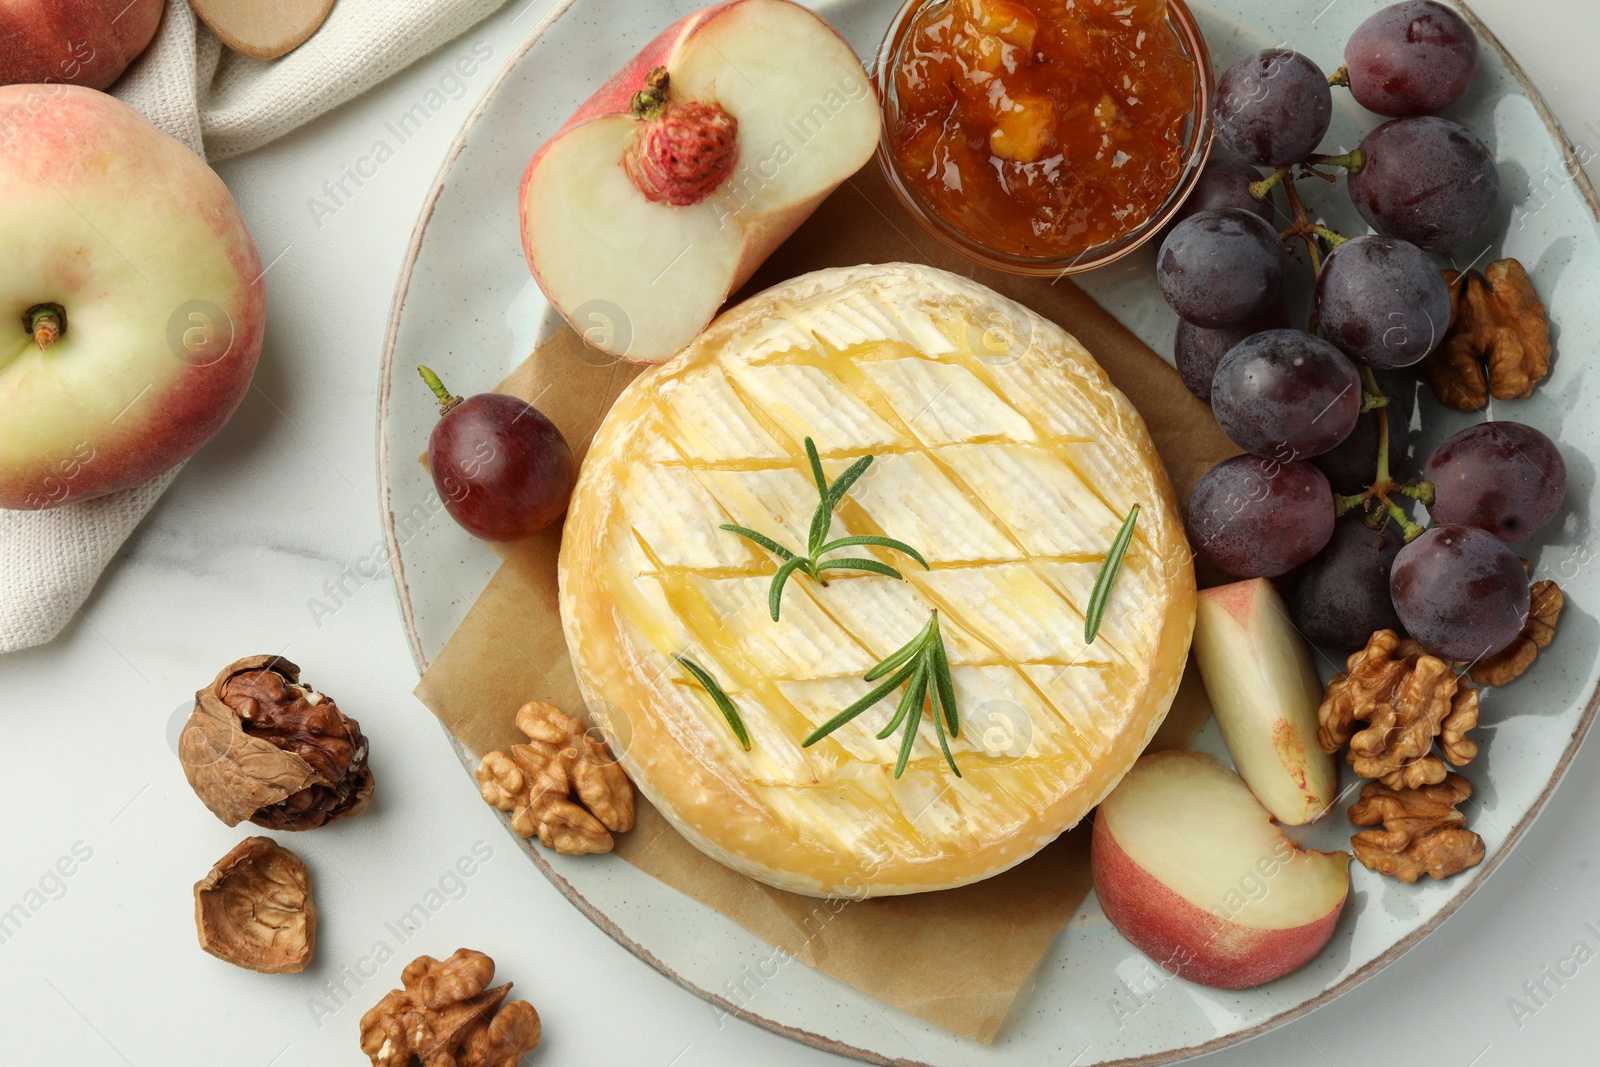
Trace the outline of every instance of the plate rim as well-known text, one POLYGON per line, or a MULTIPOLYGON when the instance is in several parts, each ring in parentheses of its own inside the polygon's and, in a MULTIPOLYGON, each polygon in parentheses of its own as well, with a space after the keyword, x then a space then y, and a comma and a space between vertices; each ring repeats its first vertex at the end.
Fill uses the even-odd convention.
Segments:
MULTIPOLYGON (((582 0, 557 0, 508 58, 465 119, 440 164, 418 216, 394 290, 381 358, 376 437, 380 516, 401 621, 420 680, 430 665, 421 645, 392 507, 387 433, 393 365, 401 320, 429 223, 448 182, 448 175, 483 115, 526 56, 550 28, 582 0)), ((1553 773, 1522 819, 1512 827, 1496 855, 1473 872, 1470 880, 1437 914, 1342 980, 1308 1000, 1245 1029, 1188 1047, 1104 1062, 1101 1067, 1155 1067, 1219 1051, 1294 1022, 1349 992, 1408 952, 1452 917, 1518 847, 1522 838, 1562 782, 1600 711, 1600 688, 1596 686, 1553 773)), ((684 977, 625 932, 565 878, 531 841, 512 832, 507 815, 497 812, 506 831, 551 884, 592 923, 629 953, 684 989, 734 1017, 811 1047, 881 1067, 934 1067, 922 1061, 890 1057, 750 1011, 684 977)), ((1575 148, 1522 64, 1493 30, 1465 0, 1447 1, 1494 50, 1561 150, 1566 172, 1588 207, 1592 220, 1600 227, 1600 197, 1577 156, 1575 148)), ((470 776, 477 763, 458 739, 439 723, 457 758, 470 776)))

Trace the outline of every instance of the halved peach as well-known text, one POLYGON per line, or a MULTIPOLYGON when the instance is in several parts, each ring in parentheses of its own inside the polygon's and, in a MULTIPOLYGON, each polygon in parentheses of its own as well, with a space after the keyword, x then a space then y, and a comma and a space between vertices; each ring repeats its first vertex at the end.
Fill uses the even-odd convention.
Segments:
POLYGON ((608 81, 532 156, 520 194, 523 247, 533 275, 551 303, 592 345, 635 362, 665 361, 695 337, 723 303, 832 191, 870 159, 879 139, 880 115, 876 94, 854 51, 822 17, 789 0, 725 0, 688 16, 666 29, 608 81))

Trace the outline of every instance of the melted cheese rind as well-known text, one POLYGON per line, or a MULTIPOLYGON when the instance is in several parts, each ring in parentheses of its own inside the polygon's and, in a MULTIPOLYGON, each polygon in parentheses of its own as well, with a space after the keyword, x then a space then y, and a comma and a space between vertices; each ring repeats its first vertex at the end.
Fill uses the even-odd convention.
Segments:
POLYGON ((779 888, 812 895, 903 894, 965 885, 1014 866, 1078 822, 1121 778, 1161 723, 1180 680, 1194 621, 1194 577, 1173 494, 1141 418, 1082 347, 1060 328, 971 281, 926 267, 896 264, 820 271, 768 291, 723 314, 680 356, 639 376, 614 404, 588 452, 566 521, 560 557, 560 609, 574 665, 591 713, 606 726, 635 785, 692 843, 733 868, 779 888), (925 715, 903 777, 892 777, 900 735, 875 738, 895 706, 892 697, 809 749, 800 740, 869 688, 860 675, 917 632, 938 608, 963 726, 950 745, 964 776, 950 773, 925 715), (896 552, 851 548, 902 569, 906 580, 834 571, 826 587, 797 576, 784 592, 781 622, 769 619, 766 592, 776 561, 719 524, 744 524, 801 549, 816 496, 801 442, 813 436, 830 477, 867 452, 877 459, 838 508, 829 537, 878 532, 913 543, 931 562, 927 572, 896 552), (1085 645, 1083 617, 1098 569, 1124 515, 1137 502, 1142 514, 1097 640, 1085 645), (709 670, 741 707, 753 744, 744 752, 711 701, 674 660, 681 653, 709 670))

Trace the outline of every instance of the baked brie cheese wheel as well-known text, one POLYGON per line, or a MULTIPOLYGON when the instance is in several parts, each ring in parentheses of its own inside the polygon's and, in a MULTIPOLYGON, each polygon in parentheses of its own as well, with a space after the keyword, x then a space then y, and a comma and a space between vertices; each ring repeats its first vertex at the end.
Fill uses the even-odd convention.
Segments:
POLYGON ((587 454, 566 520, 559 560, 559 601, 566 639, 586 703, 639 790, 698 848, 747 876, 795 893, 860 897, 948 889, 992 876, 1029 857, 1084 817, 1125 774, 1164 718, 1184 670, 1196 604, 1191 558, 1171 487, 1141 417, 1079 343, 1057 326, 974 282, 928 267, 894 264, 822 270, 769 290, 722 314, 686 351, 637 377, 609 411, 587 454), (936 608, 950 666, 961 730, 949 743, 960 777, 945 763, 926 713, 902 777, 894 776, 902 735, 877 738, 897 707, 897 692, 809 748, 801 741, 872 688, 862 675, 921 631, 936 608), (864 454, 875 459, 835 509, 828 539, 864 533, 897 538, 922 552, 929 569, 890 549, 847 548, 830 555, 876 558, 905 577, 829 569, 825 585, 797 573, 783 589, 780 622, 768 614, 775 555, 720 526, 736 523, 802 552, 819 495, 803 445, 813 437, 830 481, 864 454), (1135 503, 1142 511, 1095 641, 1085 643, 1085 611, 1107 551, 1135 503), (751 742, 746 751, 715 702, 677 657, 701 666, 735 703, 751 742))

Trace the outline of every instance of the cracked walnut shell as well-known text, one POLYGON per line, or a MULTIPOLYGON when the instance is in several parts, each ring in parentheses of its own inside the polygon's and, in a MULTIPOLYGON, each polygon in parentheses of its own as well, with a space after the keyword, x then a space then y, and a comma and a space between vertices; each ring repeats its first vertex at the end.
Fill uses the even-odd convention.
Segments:
POLYGON ((1352 848, 1361 864, 1379 873, 1411 884, 1425 874, 1435 879, 1446 878, 1481 863, 1486 850, 1480 835, 1465 829, 1465 816, 1455 807, 1472 796, 1471 782, 1459 774, 1449 773, 1441 782, 1408 789, 1392 789, 1378 782, 1368 782, 1348 814, 1356 826, 1382 826, 1383 830, 1363 830, 1352 837, 1352 848))
POLYGON ((541 1041, 541 1024, 535 1008, 523 999, 504 1003, 512 983, 488 989, 496 968, 492 959, 479 951, 461 948, 444 962, 425 955, 414 960, 402 970, 402 989, 392 990, 361 1018, 361 1048, 375 1067, 407 1067, 417 1061, 424 1067, 513 1067, 541 1041))
POLYGON ((1451 297, 1452 318, 1444 338, 1424 364, 1431 388, 1442 404, 1459 411, 1477 411, 1485 407, 1491 394, 1500 400, 1530 397, 1535 386, 1548 373, 1552 352, 1549 317, 1521 263, 1513 258, 1492 262, 1483 272, 1443 272, 1451 297))
POLYGON ((1396 789, 1441 783, 1448 774, 1443 760, 1460 767, 1475 758, 1479 746, 1465 735, 1477 724, 1479 692, 1456 675, 1450 664, 1426 653, 1415 641, 1400 639, 1392 630, 1375 631, 1365 648, 1348 658, 1347 671, 1332 678, 1318 711, 1320 746, 1330 754, 1349 743, 1348 761, 1357 774, 1396 789), (1444 760, 1432 751, 1437 737, 1444 760), (1366 729, 1356 730, 1357 721, 1367 722, 1366 729))
POLYGON ((1469 672, 1473 681, 1486 686, 1502 686, 1523 675, 1537 659, 1541 651, 1552 643, 1565 602, 1563 592, 1553 580, 1543 580, 1533 584, 1530 594, 1530 611, 1521 633, 1508 647, 1492 656, 1486 657, 1474 663, 1469 672))
POLYGON ((365 810, 373 790, 373 777, 368 762, 368 743, 357 722, 343 715, 332 699, 300 683, 298 666, 278 656, 260 656, 238 660, 219 673, 209 687, 197 692, 195 706, 179 741, 179 754, 187 779, 204 804, 230 827, 247 820, 272 830, 310 830, 365 810))
POLYGON ((317 912, 312 899, 309 872, 298 856, 265 837, 253 836, 241 841, 194 886, 196 922, 200 947, 211 955, 242 968, 265 973, 292 973, 304 970, 314 949, 317 912))
POLYGON ((602 744, 587 734, 583 723, 545 702, 528 702, 516 713, 516 726, 529 737, 529 743, 511 746, 509 753, 492 751, 482 759, 477 776, 484 801, 512 815, 512 830, 524 837, 537 836, 543 844, 563 854, 573 855, 608 852, 614 845, 611 833, 631 830, 634 820, 634 800, 630 781, 602 744))

